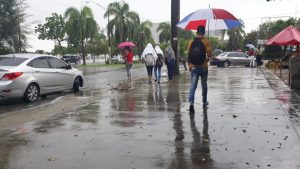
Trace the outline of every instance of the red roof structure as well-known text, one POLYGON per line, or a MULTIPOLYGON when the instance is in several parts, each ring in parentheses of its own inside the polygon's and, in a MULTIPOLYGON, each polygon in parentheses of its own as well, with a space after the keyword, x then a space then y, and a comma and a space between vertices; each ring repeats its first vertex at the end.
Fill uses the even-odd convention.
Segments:
POLYGON ((300 31, 296 28, 293 26, 289 26, 268 40, 265 44, 268 45, 300 45, 300 31))

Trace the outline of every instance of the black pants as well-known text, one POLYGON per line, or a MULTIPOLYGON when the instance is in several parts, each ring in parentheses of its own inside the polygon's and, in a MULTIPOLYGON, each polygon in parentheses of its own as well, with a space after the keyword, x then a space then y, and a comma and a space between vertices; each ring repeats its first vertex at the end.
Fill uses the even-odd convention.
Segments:
POLYGON ((152 76, 153 74, 153 70, 154 66, 146 66, 147 71, 148 75, 148 76, 152 76))

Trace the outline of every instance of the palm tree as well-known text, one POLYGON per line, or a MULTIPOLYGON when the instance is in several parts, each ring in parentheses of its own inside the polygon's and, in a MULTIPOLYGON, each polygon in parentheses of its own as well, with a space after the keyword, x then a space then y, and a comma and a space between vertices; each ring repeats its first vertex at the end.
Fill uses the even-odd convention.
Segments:
POLYGON ((171 37, 171 27, 170 23, 166 22, 161 22, 163 23, 160 23, 156 31, 159 32, 160 32, 159 35, 159 42, 162 43, 170 43, 171 37))
POLYGON ((140 56, 145 44, 147 44, 149 42, 153 42, 152 34, 150 28, 152 26, 152 22, 150 21, 145 21, 143 22, 137 26, 137 29, 135 29, 135 34, 134 38, 137 44, 138 51, 139 55, 140 56))
POLYGON ((83 65, 86 65, 86 61, 85 56, 86 55, 85 48, 86 43, 88 40, 93 38, 98 31, 97 24, 93 16, 92 11, 89 7, 85 7, 80 10, 82 11, 80 11, 75 8, 71 7, 66 10, 64 15, 67 20, 66 25, 67 29, 67 33, 72 42, 76 47, 80 47, 83 60, 83 65))
POLYGON ((129 5, 123 1, 121 2, 114 2, 110 4, 109 5, 105 14, 104 15, 105 18, 109 16, 113 16, 114 17, 108 24, 108 32, 112 35, 114 35, 115 40, 119 42, 122 42, 133 38, 134 34, 134 28, 136 27, 135 23, 139 22, 139 15, 135 12, 129 10, 129 5))
MULTIPOLYGON (((235 50, 240 49, 242 48, 242 44, 245 33, 244 28, 244 24, 242 24, 243 26, 236 28, 232 28, 234 29, 227 30, 227 34, 229 37, 228 43, 227 45, 227 49, 231 50, 235 50)), ((244 23, 241 21, 240 19, 241 23, 244 23)))

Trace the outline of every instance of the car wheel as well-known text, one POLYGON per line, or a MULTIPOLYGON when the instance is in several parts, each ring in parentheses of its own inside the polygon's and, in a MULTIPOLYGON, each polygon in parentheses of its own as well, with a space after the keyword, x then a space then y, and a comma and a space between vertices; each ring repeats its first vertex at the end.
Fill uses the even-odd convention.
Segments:
POLYGON ((75 92, 79 92, 80 82, 80 81, 79 77, 76 77, 74 81, 73 88, 74 93, 75 92))
POLYGON ((25 101, 30 103, 35 101, 39 98, 40 94, 40 90, 38 85, 34 83, 31 83, 26 89, 24 95, 24 99, 25 101))
POLYGON ((230 66, 230 62, 228 61, 224 61, 223 64, 224 67, 229 67, 230 66))

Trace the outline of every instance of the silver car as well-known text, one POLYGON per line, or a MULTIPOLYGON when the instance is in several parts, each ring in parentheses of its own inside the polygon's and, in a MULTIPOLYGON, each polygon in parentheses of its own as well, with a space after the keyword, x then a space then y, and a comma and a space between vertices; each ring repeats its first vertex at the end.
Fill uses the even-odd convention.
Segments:
POLYGON ((22 97, 27 102, 33 102, 37 100, 40 96, 45 98, 49 94, 55 92, 71 89, 75 92, 79 92, 79 87, 83 87, 83 76, 81 71, 72 67, 61 60, 55 57, 47 55, 37 54, 10 54, 8 55, 0 55, 0 99, 7 98, 18 97, 22 97))
POLYGON ((214 59, 216 59, 218 63, 216 64, 219 66, 228 67, 232 65, 239 66, 249 66, 250 64, 251 58, 246 54, 242 52, 225 52, 220 54, 214 59))

